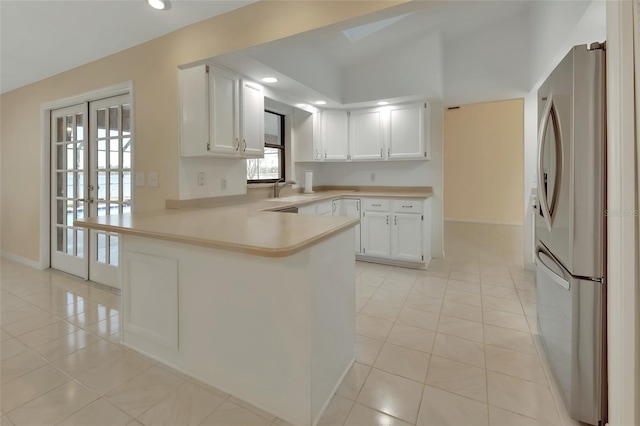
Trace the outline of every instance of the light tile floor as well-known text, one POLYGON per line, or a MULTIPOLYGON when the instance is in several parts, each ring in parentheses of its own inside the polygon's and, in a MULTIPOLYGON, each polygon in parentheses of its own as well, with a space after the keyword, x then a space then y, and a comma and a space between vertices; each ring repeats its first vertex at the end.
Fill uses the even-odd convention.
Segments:
MULTIPOLYGON (((425 271, 358 262, 356 268, 356 293, 357 327, 356 362, 320 420, 319 425, 495 425, 573 425, 567 414, 536 339, 535 276, 522 268, 522 236, 520 227, 458 223, 445 224, 447 259, 434 259, 425 271)), ((0 425, 172 425, 227 425, 231 426, 280 425, 286 423, 242 401, 174 371, 118 344, 120 296, 106 288, 54 271, 39 271, 2 259, 0 280, 1 366, 0 425)))

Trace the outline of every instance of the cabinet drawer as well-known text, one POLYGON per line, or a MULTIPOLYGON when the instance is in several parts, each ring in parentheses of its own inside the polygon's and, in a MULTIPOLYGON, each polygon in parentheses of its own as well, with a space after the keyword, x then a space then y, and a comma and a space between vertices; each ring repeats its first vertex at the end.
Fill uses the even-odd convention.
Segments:
POLYGON ((363 207, 363 211, 374 211, 389 212, 390 208, 389 200, 383 199, 363 199, 362 202, 363 207))
POLYGON ((393 200, 393 211, 399 213, 423 213, 423 200, 393 200))
POLYGON ((316 214, 319 215, 331 215, 332 213, 332 209, 333 205, 332 200, 328 200, 326 201, 322 201, 317 203, 316 206, 316 214))

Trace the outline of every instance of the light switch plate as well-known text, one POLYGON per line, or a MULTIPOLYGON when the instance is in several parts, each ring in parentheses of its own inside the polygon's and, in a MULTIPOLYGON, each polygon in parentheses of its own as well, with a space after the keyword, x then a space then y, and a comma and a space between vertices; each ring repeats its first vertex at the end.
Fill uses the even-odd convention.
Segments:
POLYGON ((137 172, 135 178, 136 176, 136 186, 144 186, 145 184, 145 173, 143 172, 137 172))
POLYGON ((158 173, 156 172, 150 172, 148 175, 149 186, 152 187, 157 187, 158 185, 158 173))

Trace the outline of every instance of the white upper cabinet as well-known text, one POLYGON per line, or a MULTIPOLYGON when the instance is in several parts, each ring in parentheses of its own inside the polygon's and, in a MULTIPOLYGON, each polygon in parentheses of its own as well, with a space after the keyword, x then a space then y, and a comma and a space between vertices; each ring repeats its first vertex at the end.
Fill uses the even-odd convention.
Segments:
POLYGON ((416 158, 429 159, 430 153, 428 148, 429 116, 427 103, 398 105, 389 108, 389 137, 387 153, 389 159, 403 159, 416 158))
POLYGON ((209 86, 211 94, 209 99, 210 105, 210 132, 211 138, 208 147, 208 151, 213 154, 220 154, 235 155, 238 151, 240 147, 239 110, 239 89, 240 79, 234 74, 215 67, 209 67, 209 86))
POLYGON ((312 146, 301 147, 299 161, 378 161, 415 159, 426 160, 430 159, 430 114, 428 102, 401 104, 387 107, 351 110, 321 110, 314 115, 312 146))
POLYGON ((264 91, 263 87, 254 83, 242 79, 241 86, 241 107, 242 109, 241 120, 242 145, 239 149, 243 156, 255 158, 257 157, 262 158, 264 154, 264 91))
POLYGON ((349 159, 354 160, 379 160, 383 159, 384 143, 385 111, 380 109, 373 109, 371 110, 363 110, 351 111, 349 117, 349 159))
POLYGON ((349 132, 348 133, 349 120, 347 111, 337 110, 323 110, 321 113, 321 135, 323 154, 323 160, 347 160, 349 152, 348 138, 349 132))
POLYGON ((181 129, 181 156, 206 156, 250 158, 264 157, 264 98, 262 86, 243 80, 236 74, 211 65, 206 64, 179 70, 181 129))
POLYGON ((181 155, 186 157, 208 155, 207 146, 209 143, 209 82, 208 65, 202 65, 185 69, 179 71, 179 81, 181 124, 181 155))

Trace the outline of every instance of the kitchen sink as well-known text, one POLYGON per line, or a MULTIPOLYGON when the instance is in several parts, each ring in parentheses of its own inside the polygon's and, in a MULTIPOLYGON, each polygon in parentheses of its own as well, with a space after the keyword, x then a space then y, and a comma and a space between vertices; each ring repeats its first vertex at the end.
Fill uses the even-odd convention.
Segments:
POLYGON ((279 198, 270 198, 266 201, 290 202, 302 202, 311 200, 311 199, 315 196, 311 194, 309 195, 297 195, 279 198))

